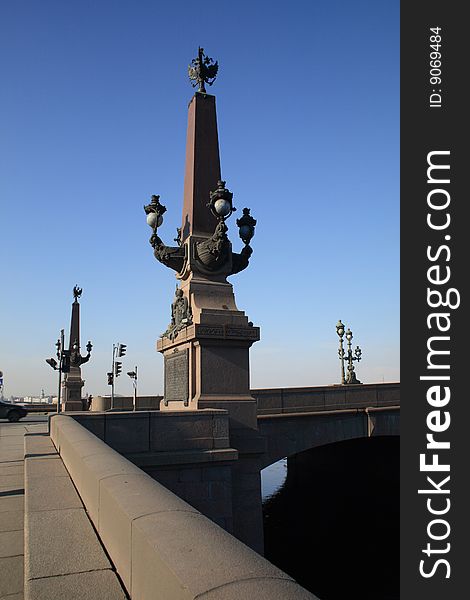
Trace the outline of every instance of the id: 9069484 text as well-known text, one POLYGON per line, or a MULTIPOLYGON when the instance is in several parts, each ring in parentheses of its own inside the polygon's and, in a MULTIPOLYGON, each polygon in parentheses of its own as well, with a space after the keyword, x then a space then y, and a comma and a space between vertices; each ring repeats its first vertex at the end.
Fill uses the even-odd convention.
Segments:
POLYGON ((442 54, 440 50, 442 45, 441 27, 431 27, 429 34, 430 51, 429 56, 429 64, 430 68, 429 73, 429 82, 431 86, 431 92, 429 96, 429 104, 430 108, 440 108, 442 105, 442 72, 441 68, 442 62, 442 54))

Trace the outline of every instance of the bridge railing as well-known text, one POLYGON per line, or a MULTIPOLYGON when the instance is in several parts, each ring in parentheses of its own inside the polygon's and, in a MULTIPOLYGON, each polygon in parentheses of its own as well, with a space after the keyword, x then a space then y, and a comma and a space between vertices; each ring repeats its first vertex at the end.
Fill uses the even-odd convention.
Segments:
POLYGON ((100 538, 131 598, 137 600, 214 600, 248 598, 299 600, 316 599, 313 595, 300 586, 286 574, 232 536, 112 449, 69 416, 60 415, 51 417, 51 437, 77 489, 100 538))

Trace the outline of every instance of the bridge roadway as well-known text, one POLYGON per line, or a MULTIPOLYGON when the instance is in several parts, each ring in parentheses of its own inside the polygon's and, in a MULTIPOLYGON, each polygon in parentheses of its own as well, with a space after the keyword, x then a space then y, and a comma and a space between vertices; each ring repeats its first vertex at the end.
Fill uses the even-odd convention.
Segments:
MULTIPOLYGON (((15 600, 23 598, 18 579, 23 559, 19 524, 23 503, 21 484, 23 455, 21 436, 28 432, 30 476, 25 486, 31 497, 48 504, 28 520, 27 540, 42 540, 34 520, 42 518, 58 501, 36 487, 41 478, 32 476, 41 463, 52 469, 53 461, 64 461, 70 480, 68 496, 76 489, 81 497, 73 500, 73 514, 87 514, 101 537, 92 543, 104 546, 113 564, 108 564, 97 546, 93 551, 103 564, 93 569, 93 577, 108 577, 114 569, 120 576, 112 582, 120 591, 116 597, 146 598, 211 600, 255 597, 263 589, 262 599, 289 599, 314 598, 283 573, 238 543, 235 538, 221 536, 223 528, 262 554, 262 526, 260 470, 278 459, 316 446, 359 437, 399 434, 399 383, 352 386, 332 386, 252 391, 258 406, 258 429, 241 436, 239 430, 233 431, 227 413, 221 410, 196 411, 191 414, 154 411, 131 413, 79 413, 52 419, 54 447, 46 434, 39 435, 41 425, 35 425, 36 437, 26 423, 0 425, 0 440, 2 487, 8 473, 10 488, 1 487, 0 512, 16 518, 10 527, 8 518, 0 519, 4 529, 0 529, 1 561, 11 563, 10 577, 1 581, 0 596, 15 600), (134 490, 144 505, 141 517, 135 513, 135 498, 125 486, 130 477, 134 483, 134 490), (162 595, 155 594, 156 575, 169 583, 162 595), (205 560, 191 560, 195 555, 210 557, 212 577, 204 571, 205 560), (181 568, 181 551, 188 548, 195 551, 186 557, 188 569, 181 568), (167 521, 162 524, 157 516, 144 517, 157 507, 167 521), (123 551, 128 535, 141 545, 123 551), (143 550, 148 572, 140 568, 143 550), (159 532, 156 539, 146 539, 150 531, 159 532), (233 572, 230 561, 243 566, 233 572), (41 459, 46 444, 51 444, 44 457, 48 460, 41 459), (106 524, 105 514, 112 515, 106 524)), ((82 576, 72 559, 67 576, 59 577, 53 567, 50 581, 57 586, 82 576)), ((30 579, 25 597, 32 600, 40 597, 31 582, 48 584, 47 570, 39 577, 30 579)), ((59 586, 57 599, 88 598, 82 585, 76 592, 59 586)), ((45 568, 29 549, 27 569, 45 568)), ((49 493, 57 494, 58 472, 50 473, 49 493)), ((64 552, 63 540, 59 540, 60 555, 48 563, 56 566, 64 552)), ((61 486, 65 486, 64 471, 61 475, 61 486)))

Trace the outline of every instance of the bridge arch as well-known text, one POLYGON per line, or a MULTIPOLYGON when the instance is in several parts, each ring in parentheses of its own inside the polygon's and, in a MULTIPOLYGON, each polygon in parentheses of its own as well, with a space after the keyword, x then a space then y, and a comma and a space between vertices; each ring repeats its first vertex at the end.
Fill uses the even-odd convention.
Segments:
POLYGON ((262 469, 286 457, 297 454, 316 447, 347 440, 377 436, 399 435, 399 407, 388 407, 386 408, 374 408, 356 409, 322 412, 281 414, 258 417, 259 432, 266 439, 266 451, 260 460, 259 468, 262 469))

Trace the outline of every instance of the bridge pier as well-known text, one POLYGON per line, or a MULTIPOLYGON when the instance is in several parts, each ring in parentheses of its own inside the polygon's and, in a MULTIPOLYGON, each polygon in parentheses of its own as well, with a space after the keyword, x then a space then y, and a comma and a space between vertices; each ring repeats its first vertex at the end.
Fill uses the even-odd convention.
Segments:
POLYGON ((194 458, 199 461, 191 464, 174 464, 170 466, 142 466, 135 462, 142 470, 202 513, 230 533, 234 533, 233 523, 232 480, 232 474, 231 461, 216 462, 205 460, 202 456, 194 458))
POLYGON ((153 478, 250 547, 262 555, 264 551, 260 466, 260 458, 265 451, 265 442, 255 429, 240 426, 233 428, 234 421, 226 410, 216 409, 205 409, 194 411, 155 411, 92 413, 78 413, 73 415, 77 421, 153 478))
POLYGON ((261 476, 260 461, 266 450, 266 444, 264 439, 257 430, 245 429, 231 434, 231 444, 238 450, 238 460, 232 464, 232 492, 234 535, 240 540, 260 554, 264 556, 264 537, 261 487, 261 476))

